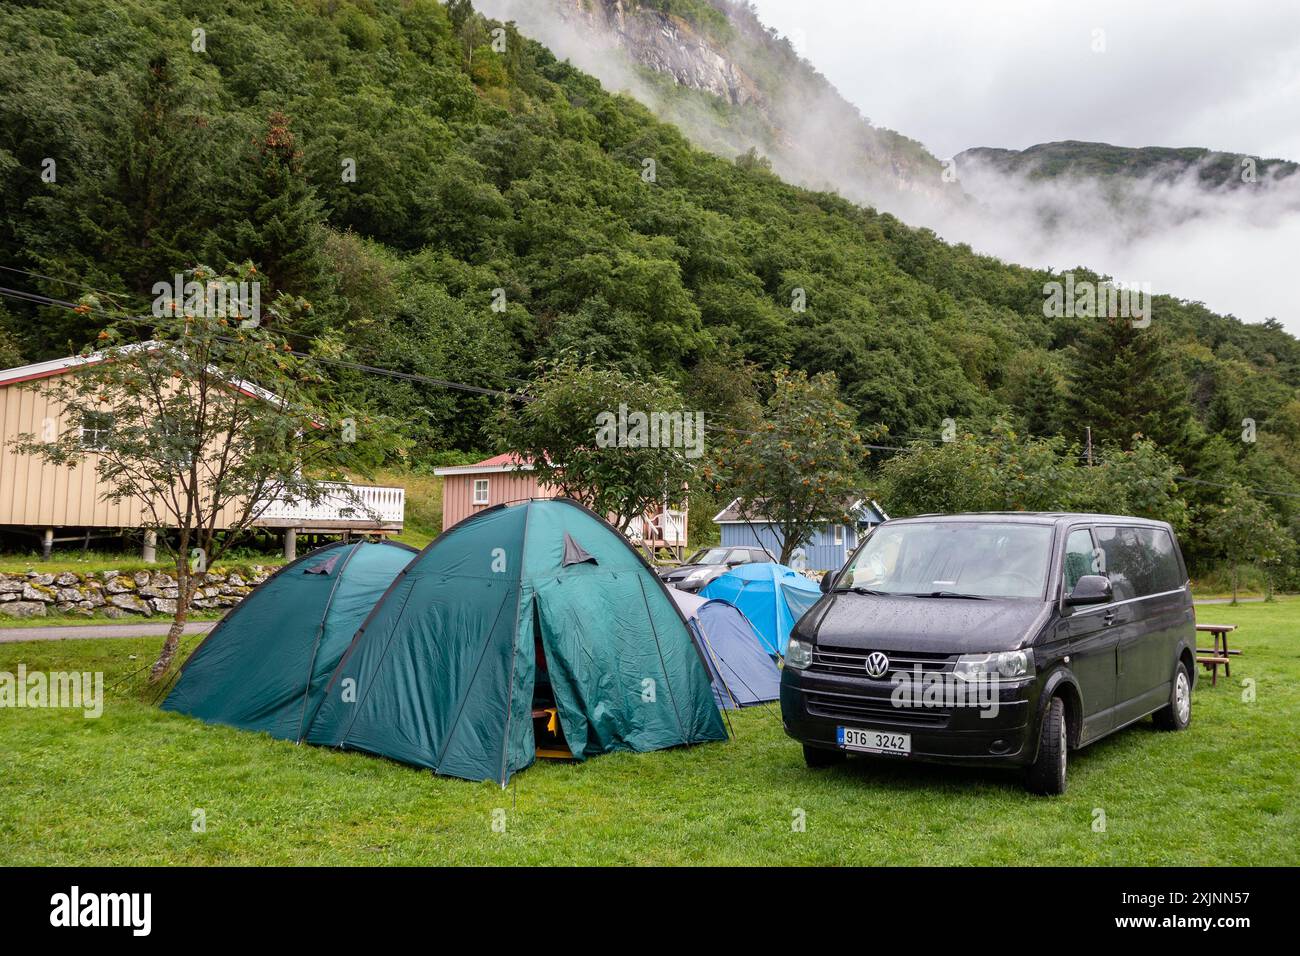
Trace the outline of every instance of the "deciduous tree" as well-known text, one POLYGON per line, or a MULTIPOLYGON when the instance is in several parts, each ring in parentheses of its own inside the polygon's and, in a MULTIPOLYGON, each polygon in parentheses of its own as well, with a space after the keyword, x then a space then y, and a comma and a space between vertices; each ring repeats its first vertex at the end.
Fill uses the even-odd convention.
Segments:
POLYGON ((854 498, 862 497, 862 468, 867 452, 857 430, 853 411, 838 398, 838 383, 831 372, 809 377, 802 371, 776 371, 772 393, 753 429, 731 428, 720 434, 715 484, 738 497, 738 508, 746 520, 770 523, 780 542, 780 562, 788 563, 796 549, 808 541, 819 526, 829 522, 852 522, 853 516, 847 512, 854 498))
MULTIPOLYGON (((149 675, 158 681, 171 665, 194 598, 212 567, 276 500, 319 502, 326 494, 325 481, 340 476, 338 469, 352 460, 359 431, 374 440, 386 426, 329 400, 314 362, 292 353, 278 326, 290 324, 299 304, 282 297, 255 322, 230 300, 222 307, 214 299, 186 298, 146 325, 152 335, 142 342, 139 321, 120 321, 99 334, 99 341, 69 373, 39 382, 62 413, 47 434, 21 436, 18 449, 58 465, 94 467, 106 501, 137 503, 175 565, 178 595, 171 628, 149 675), (85 442, 84 428, 92 427, 93 443, 85 442)), ((213 275, 200 267, 189 274, 196 288, 207 291, 239 277, 213 275)))

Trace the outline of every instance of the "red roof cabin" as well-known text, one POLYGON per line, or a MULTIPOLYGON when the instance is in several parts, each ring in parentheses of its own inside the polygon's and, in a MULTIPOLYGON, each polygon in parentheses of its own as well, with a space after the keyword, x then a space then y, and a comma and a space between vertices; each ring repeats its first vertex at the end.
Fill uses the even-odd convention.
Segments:
MULTIPOLYGON (((539 481, 532 463, 512 453, 505 453, 468 465, 437 468, 434 473, 443 479, 443 512, 442 527, 444 531, 469 516, 496 505, 536 498, 552 498, 560 496, 560 490, 539 481)), ((687 545, 687 511, 666 506, 662 510, 633 521, 627 535, 634 543, 647 545, 654 550, 666 548, 681 556, 687 545)))

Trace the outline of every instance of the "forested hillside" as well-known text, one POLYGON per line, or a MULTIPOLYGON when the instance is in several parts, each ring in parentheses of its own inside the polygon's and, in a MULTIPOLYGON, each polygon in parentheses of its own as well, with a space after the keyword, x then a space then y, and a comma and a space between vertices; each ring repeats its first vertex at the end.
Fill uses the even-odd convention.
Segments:
MULTIPOLYGON (((887 426, 887 445, 939 437, 947 418, 976 433, 1003 419, 1017 430, 1080 441, 1088 424, 1097 440, 1127 444, 1138 427, 1164 444, 1187 475, 1300 494, 1300 344, 1275 323, 1251 326, 1166 296, 1155 297, 1151 326, 1139 335, 1112 334, 1093 318, 1044 316, 1044 273, 1002 264, 846 200, 785 185, 754 155, 731 161, 700 151, 630 98, 615 95, 509 27, 500 36, 462 0, 444 6, 431 0, 50 0, 0 7, 0 262, 3 286, 75 301, 92 288, 102 303, 127 303, 147 314, 154 284, 196 264, 255 263, 267 288, 307 299, 313 319, 291 331, 301 347, 320 355, 494 388, 517 388, 540 360, 570 351, 596 363, 668 375, 704 403, 698 382, 714 382, 740 360, 833 373, 863 427, 887 426), (1259 441, 1241 441, 1245 418, 1255 421, 1259 441)), ((337 386, 402 421, 408 462, 419 465, 448 452, 493 450, 484 430, 494 398, 342 370, 337 386)), ((67 354, 95 339, 101 314, 37 305, 11 295, 0 299, 0 354, 5 364, 67 354)), ((1289 497, 1266 498, 1282 519, 1292 518, 1289 497)), ((1195 499, 1211 505, 1215 491, 1206 485, 1195 499)))

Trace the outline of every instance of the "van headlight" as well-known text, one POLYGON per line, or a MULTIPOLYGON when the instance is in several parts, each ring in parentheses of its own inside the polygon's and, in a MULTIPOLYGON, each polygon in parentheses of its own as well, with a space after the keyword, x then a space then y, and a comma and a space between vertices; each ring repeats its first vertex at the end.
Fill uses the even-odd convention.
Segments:
POLYGON ((791 637, 788 644, 785 656, 785 666, 800 670, 808 668, 813 660, 813 647, 811 643, 791 637))
POLYGON ((953 675, 960 679, 969 681, 988 680, 1014 680, 1033 676, 1035 672, 1032 650, 1022 650, 998 652, 985 654, 963 655, 957 660, 953 675))

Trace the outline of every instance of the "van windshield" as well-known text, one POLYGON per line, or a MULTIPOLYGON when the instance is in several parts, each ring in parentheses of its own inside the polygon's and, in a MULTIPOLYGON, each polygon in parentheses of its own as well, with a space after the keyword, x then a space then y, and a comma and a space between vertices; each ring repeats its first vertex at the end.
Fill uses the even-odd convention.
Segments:
POLYGON ((1050 555, 1052 526, 1005 522, 944 522, 883 524, 872 533, 836 581, 837 589, 862 588, 886 594, 987 597, 1042 598, 1050 555))

